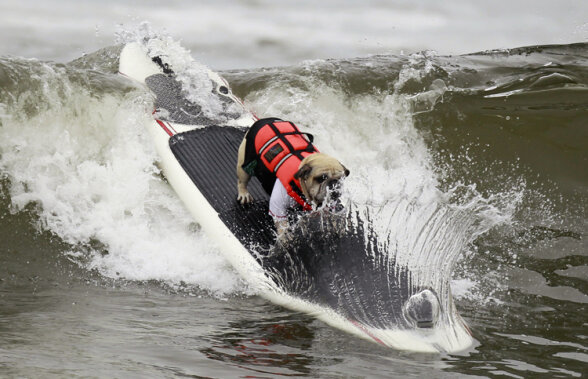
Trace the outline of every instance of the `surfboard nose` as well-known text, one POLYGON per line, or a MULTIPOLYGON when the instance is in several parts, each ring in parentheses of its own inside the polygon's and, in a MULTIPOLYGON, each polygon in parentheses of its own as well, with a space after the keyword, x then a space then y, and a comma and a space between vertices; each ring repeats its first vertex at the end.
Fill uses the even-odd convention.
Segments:
POLYGON ((439 301, 435 293, 431 289, 426 289, 416 294, 411 296, 406 302, 403 308, 403 312, 407 320, 419 328, 432 328, 436 323, 438 319, 440 307, 439 301))

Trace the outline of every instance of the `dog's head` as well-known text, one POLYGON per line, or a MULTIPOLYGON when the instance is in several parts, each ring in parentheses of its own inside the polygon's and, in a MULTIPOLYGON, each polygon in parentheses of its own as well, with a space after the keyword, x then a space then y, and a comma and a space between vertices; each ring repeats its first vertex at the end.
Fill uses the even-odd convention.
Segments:
POLYGON ((325 154, 315 153, 304 158, 301 162, 298 170, 293 177, 300 182, 302 192, 309 201, 320 207, 329 193, 332 200, 338 199, 341 187, 341 179, 349 175, 349 170, 342 165, 338 160, 325 154))

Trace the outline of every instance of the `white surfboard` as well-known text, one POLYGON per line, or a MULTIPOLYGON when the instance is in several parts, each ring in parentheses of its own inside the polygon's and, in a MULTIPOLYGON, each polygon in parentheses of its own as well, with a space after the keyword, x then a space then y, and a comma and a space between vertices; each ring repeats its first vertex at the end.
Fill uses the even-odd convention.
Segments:
MULTIPOLYGON (((197 73, 211 81, 205 99, 216 96, 218 114, 212 115, 188 97, 171 58, 165 56, 165 41, 156 41, 156 49, 147 44, 133 43, 126 45, 121 52, 119 70, 121 74, 148 87, 155 96, 154 120, 147 125, 160 158, 160 165, 166 178, 206 234, 218 247, 239 274, 263 297, 276 304, 309 314, 336 328, 382 345, 404 350, 430 352, 463 350, 472 344, 472 338, 462 322, 442 326, 436 324, 440 310, 436 294, 428 289, 412 288, 410 272, 401 269, 392 272, 373 261, 374 251, 366 251, 369 242, 361 225, 342 231, 329 231, 329 216, 309 215, 297 233, 306 233, 316 225, 327 232, 305 236, 292 246, 276 245, 273 224, 267 213, 267 195, 254 179, 249 185, 256 202, 246 208, 237 203, 236 177, 235 170, 238 146, 246 129, 258 119, 231 93, 228 83, 216 73, 208 69, 197 73), (354 288, 353 293, 338 290, 338 288, 354 288)), ((184 61, 179 69, 186 69, 184 61)))

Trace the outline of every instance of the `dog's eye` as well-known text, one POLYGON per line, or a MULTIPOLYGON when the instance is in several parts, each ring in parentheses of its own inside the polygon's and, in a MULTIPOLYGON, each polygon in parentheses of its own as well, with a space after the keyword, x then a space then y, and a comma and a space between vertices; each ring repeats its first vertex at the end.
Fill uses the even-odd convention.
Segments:
POLYGON ((329 177, 325 174, 324 174, 320 176, 315 178, 316 182, 320 184, 327 180, 328 178, 329 177))

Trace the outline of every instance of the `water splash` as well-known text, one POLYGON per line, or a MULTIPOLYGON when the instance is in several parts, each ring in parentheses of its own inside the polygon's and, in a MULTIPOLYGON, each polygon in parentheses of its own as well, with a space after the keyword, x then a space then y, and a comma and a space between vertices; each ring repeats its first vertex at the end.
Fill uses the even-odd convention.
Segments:
POLYGON ((228 293, 247 291, 247 287, 227 266, 226 262, 202 234, 173 192, 160 176, 155 164, 156 156, 144 127, 150 120, 151 98, 147 93, 128 90, 130 85, 108 80, 103 87, 99 87, 103 74, 77 70, 35 61, 16 60, 16 73, 4 82, 11 91, 2 95, 12 100, 5 106, 0 129, 0 169, 10 182, 10 198, 15 213, 33 205, 41 228, 50 231, 71 246, 67 254, 88 270, 97 269, 103 276, 133 280, 161 280, 173 286, 183 283, 221 296, 228 293), (81 76, 90 77, 90 88, 77 79, 81 76), (30 81, 9 82, 29 74, 30 81))
MULTIPOLYGON (((223 294, 247 290, 193 223, 175 196, 161 179, 153 162, 156 158, 143 128, 153 106, 150 96, 119 82, 109 80, 109 86, 99 86, 108 75, 86 71, 82 68, 23 61, 23 69, 13 78, 22 77, 27 70, 34 72, 29 87, 16 87, 7 98, 2 125, 2 170, 10 177, 12 203, 17 211, 35 202, 43 228, 50 230, 72 245, 71 257, 85 257, 84 265, 107 276, 138 280, 154 279, 177 283, 184 281, 211 292, 223 294)), ((352 202, 388 251, 388 259, 414 273, 411 279, 415 286, 434 288, 441 298, 444 309, 453 309, 449 292, 453 264, 472 239, 499 221, 503 206, 498 199, 484 198, 473 189, 468 201, 455 202, 457 190, 440 190, 438 175, 430 152, 413 123, 414 98, 400 91, 379 90, 359 95, 346 93, 337 82, 331 83, 321 79, 317 69, 331 63, 318 61, 294 69, 281 71, 260 90, 249 92, 245 101, 261 116, 279 116, 293 121, 314 134, 320 150, 340 159, 352 171, 346 186, 345 201, 352 202)), ((153 42, 154 51, 165 45, 171 60, 192 62, 185 50, 170 54, 179 43, 165 38, 162 46, 153 42)), ((415 69, 420 63, 414 62, 402 76, 405 83, 422 80, 423 73, 415 69)), ((149 31, 121 37, 125 41, 152 36, 149 31)), ((436 86, 429 101, 436 101, 443 93, 443 86, 436 86)), ((424 64, 425 74, 431 71, 431 65, 424 64)), ((17 81, 9 78, 8 85, 17 81)))

